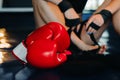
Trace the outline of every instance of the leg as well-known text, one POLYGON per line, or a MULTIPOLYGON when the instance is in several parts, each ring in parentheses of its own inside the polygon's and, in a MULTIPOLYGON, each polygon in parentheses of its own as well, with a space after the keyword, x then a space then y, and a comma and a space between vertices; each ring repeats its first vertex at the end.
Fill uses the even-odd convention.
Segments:
MULTIPOLYGON (((65 23, 63 13, 61 13, 61 12, 57 6, 48 2, 44 0, 32 0, 36 2, 33 3, 33 5, 37 5, 38 8, 35 9, 39 12, 39 16, 41 13, 41 16, 44 22, 47 23, 51 21, 55 21, 59 22, 64 25, 67 31, 68 26, 67 28, 65 25, 65 23), (44 2, 44 6, 43 3, 42 2, 44 2), (38 5, 41 4, 43 5, 38 5), (43 11, 40 11, 41 10, 43 11)), ((81 40, 76 36, 74 32, 72 32, 71 35, 71 39, 74 44, 79 48, 82 50, 90 50, 98 48, 98 46, 92 46, 88 45, 81 40)), ((78 18, 79 17, 78 14, 77 15, 74 11, 74 9, 69 9, 69 10, 65 12, 65 15, 70 19, 78 18), (71 12, 70 16, 69 13, 69 12, 71 12)), ((88 35, 86 39, 89 38, 88 35)), ((38 18, 40 17, 35 17, 38 18)), ((56 1, 58 0, 54 0, 56 1)), ((38 20, 37 18, 36 20, 38 20)))
MULTIPOLYGON (((79 25, 80 25, 80 20, 76 22, 79 22, 77 24, 75 22, 72 22, 73 21, 73 19, 79 18, 79 16, 77 15, 77 13, 74 11, 73 7, 71 7, 71 5, 67 1, 62 1, 62 0, 60 0, 58 2, 53 0, 48 0, 58 5, 61 11, 64 14, 65 18, 69 19, 69 20, 64 19, 66 20, 66 25, 71 28, 71 27, 74 27, 75 26, 75 27, 80 27, 79 25), (72 23, 72 24, 71 24, 72 23), (78 24, 79 24, 79 25, 78 24), (72 26, 71 25, 72 25, 72 26), (78 25, 78 26, 77 25, 78 25)), ((89 38, 88 34, 86 34, 85 27, 82 29, 82 33, 83 35, 79 35, 80 37, 82 37, 82 40, 85 41, 86 43, 88 43, 88 44, 93 44, 93 42, 91 41, 91 39, 89 38)), ((106 27, 101 28, 95 35, 97 39, 100 38, 101 34, 102 34, 106 27)), ((81 27, 82 27, 82 26, 81 27)), ((77 44, 76 45, 77 45, 77 44)))
POLYGON ((120 21, 119 23, 120 19, 120 10, 118 10, 113 16, 113 24, 116 31, 120 36, 120 21))
POLYGON ((41 13, 40 14, 41 10, 39 8, 36 0, 32 0, 33 7, 34 15, 35 20, 34 18, 35 21, 36 27, 37 29, 40 25, 41 26, 45 24, 45 22, 42 18, 41 13), (35 4, 35 5, 34 6, 34 4, 35 4))
POLYGON ((34 8, 34 14, 35 18, 36 26, 37 27, 41 26, 51 21, 62 22, 63 24, 63 20, 64 21, 62 17, 58 17, 60 16, 63 15, 58 13, 60 12, 55 10, 59 10, 57 8, 57 6, 53 5, 52 4, 47 2, 48 1, 42 0, 32 0, 33 10, 34 8), (57 16, 53 14, 55 13, 54 12, 56 12, 56 14, 58 14, 57 16), (53 8, 53 10, 50 9, 53 8))

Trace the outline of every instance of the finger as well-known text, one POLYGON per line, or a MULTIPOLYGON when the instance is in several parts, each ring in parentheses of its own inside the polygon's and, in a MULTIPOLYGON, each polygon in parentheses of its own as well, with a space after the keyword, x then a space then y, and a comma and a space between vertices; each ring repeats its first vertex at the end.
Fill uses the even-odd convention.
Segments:
POLYGON ((93 27, 91 31, 93 33, 95 33, 96 31, 93 27))
POLYGON ((87 34, 91 34, 92 32, 92 28, 90 26, 89 29, 88 28, 87 34))
POLYGON ((90 26, 87 32, 88 33, 95 33, 97 31, 95 29, 90 26))
POLYGON ((101 27, 99 26, 93 22, 91 22, 89 26, 91 26, 93 29, 97 30, 101 27))
POLYGON ((92 27, 91 32, 91 33, 95 33, 93 32, 95 31, 92 27))
POLYGON ((96 30, 92 29, 94 30, 91 32, 96 33, 96 30))
POLYGON ((106 50, 106 46, 104 45, 102 46, 101 47, 99 51, 99 54, 103 54, 106 50))
POLYGON ((88 25, 90 25, 92 21, 93 20, 89 19, 86 24, 85 27, 86 25, 86 30, 87 32, 90 26, 88 25))

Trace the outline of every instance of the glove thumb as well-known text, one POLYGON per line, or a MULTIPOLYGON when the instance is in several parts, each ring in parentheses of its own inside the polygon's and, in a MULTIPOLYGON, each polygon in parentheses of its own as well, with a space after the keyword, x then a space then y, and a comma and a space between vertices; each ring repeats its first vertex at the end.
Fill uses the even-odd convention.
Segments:
POLYGON ((67 55, 70 55, 73 54, 69 51, 65 51, 64 53, 60 53, 57 55, 57 59, 59 64, 64 63, 67 59, 67 55))

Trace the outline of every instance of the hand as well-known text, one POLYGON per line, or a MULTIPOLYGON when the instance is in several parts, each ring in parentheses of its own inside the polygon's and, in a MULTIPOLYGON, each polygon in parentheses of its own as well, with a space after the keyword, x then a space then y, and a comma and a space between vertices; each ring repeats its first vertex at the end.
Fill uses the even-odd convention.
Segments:
POLYGON ((100 14, 96 14, 91 16, 87 22, 86 24, 86 30, 88 34, 95 33, 97 31, 98 28, 100 28, 100 26, 102 26, 104 23, 103 17, 100 14), (93 23, 95 26, 91 26, 91 23, 93 23), (96 30, 95 28, 97 28, 96 30), (96 27, 94 28, 94 27, 96 27), (97 28, 97 27, 99 27, 97 28))

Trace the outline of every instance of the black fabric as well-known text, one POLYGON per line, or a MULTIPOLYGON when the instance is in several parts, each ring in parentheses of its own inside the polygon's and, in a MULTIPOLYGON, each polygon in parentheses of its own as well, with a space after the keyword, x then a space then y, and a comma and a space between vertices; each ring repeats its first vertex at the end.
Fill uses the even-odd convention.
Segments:
POLYGON ((72 5, 66 0, 64 0, 58 4, 59 7, 62 13, 63 12, 64 13, 66 11, 70 8, 72 8, 72 5))
POLYGON ((67 19, 65 16, 65 22, 67 26, 71 28, 74 27, 76 27, 79 23, 80 25, 80 18, 72 19, 67 19))
MULTIPOLYGON (((76 27, 78 24, 80 24, 80 18, 76 18, 76 19, 67 19, 66 16, 64 15, 65 18, 65 23, 67 26, 71 28, 73 27, 76 27)), ((60 9, 63 13, 70 8, 74 7, 69 2, 68 0, 64 0, 58 4, 58 5, 60 9)), ((78 2, 81 3, 78 5, 83 4, 82 2, 78 2)), ((76 2, 76 0, 75 0, 75 2, 77 3, 78 1, 76 2)), ((79 9, 79 6, 78 9, 79 9)), ((84 2, 84 3, 86 3, 84 2)), ((81 7, 80 7, 81 8, 81 7)), ((81 9, 80 10, 81 10, 81 9)))
POLYGON ((104 20, 104 24, 105 23, 110 19, 112 18, 112 13, 110 11, 103 9, 105 10, 103 10, 97 14, 101 14, 104 20))
MULTIPOLYGON (((68 18, 66 18, 66 16, 64 15, 64 18, 65 18, 65 24, 66 24, 66 26, 67 26, 70 28, 69 31, 68 30, 69 36, 72 30, 72 27, 77 27, 78 24, 80 24, 80 18, 75 18, 75 19, 68 19, 68 18), (71 31, 70 30, 71 30, 71 31)), ((62 2, 57 5, 59 6, 60 10, 63 12, 63 15, 65 11, 68 10, 69 8, 72 8, 72 5, 67 0, 64 0, 62 2)))
POLYGON ((97 30, 101 27, 99 26, 92 22, 92 24, 91 22, 87 30, 88 32, 89 27, 91 27, 95 29, 96 30, 97 30))
MULTIPOLYGON (((73 54, 72 57, 85 54, 92 54, 90 53, 95 54, 99 51, 100 47, 94 36, 94 34, 91 34, 89 35, 94 44, 94 45, 98 45, 98 48, 93 50, 87 51, 83 51, 78 48, 71 40, 71 43, 69 49, 73 54), (76 53, 77 53, 77 54, 76 55, 76 53)), ((78 37, 80 38, 79 35, 80 37, 83 26, 88 20, 84 20, 86 21, 81 22, 81 24, 80 28, 79 33, 77 33, 75 32, 78 37)))
POLYGON ((90 37, 92 41, 93 41, 95 45, 99 45, 95 38, 93 33, 89 35, 91 36, 90 37))
POLYGON ((88 20, 84 20, 86 21, 82 21, 81 24, 79 21, 80 25, 80 29, 78 31, 76 26, 74 30, 74 31, 76 35, 80 38, 82 37, 80 37, 82 30, 82 29, 85 24, 88 20))
MULTIPOLYGON (((64 14, 66 25, 71 28, 68 30, 69 35, 71 35, 71 33, 73 30, 80 39, 80 37, 83 26, 86 22, 88 20, 86 20, 82 22, 80 22, 80 18, 74 19, 67 19, 64 14), (77 25, 80 24, 81 24, 79 31, 77 33, 77 25), (73 29, 72 31, 72 27, 75 27, 74 31, 73 29)), ((68 9, 72 7, 67 0, 64 0, 59 4, 58 5, 60 9, 63 13, 68 9)), ((80 48, 79 50, 75 44, 74 46, 74 42, 73 44, 71 40, 71 46, 70 44, 69 51, 70 49, 72 53, 73 51, 72 50, 76 51, 80 51, 80 48)), ((93 38, 90 40, 94 40, 92 41, 96 43, 95 44, 97 43, 94 37, 95 36, 90 37, 93 38)), ((80 52, 89 53, 90 52, 91 54, 91 51, 82 51, 80 52)), ((95 50, 92 50, 92 52, 96 52, 96 48, 95 50)), ((80 2, 82 6, 82 4, 84 3, 80 2)), ((80 4, 79 3, 79 5, 80 5, 80 4)), ((79 8, 78 7, 78 9, 79 9, 79 8)), ((94 26, 94 25, 93 24, 93 26, 94 26)), ((90 34, 90 36, 91 36, 91 35, 90 34)), ((98 50, 97 49, 97 51, 98 51, 98 50)))
POLYGON ((77 13, 82 13, 83 10, 88 0, 67 0, 70 2, 77 13))
POLYGON ((79 56, 86 55, 93 55, 97 54, 98 50, 99 52, 100 46, 98 44, 98 48, 93 50, 84 51, 80 49, 71 41, 71 42, 70 46, 68 50, 70 50, 72 53, 73 54, 68 57, 74 58, 81 57, 79 56))
POLYGON ((67 32, 68 32, 69 36, 71 35, 72 30, 69 28, 67 32))

